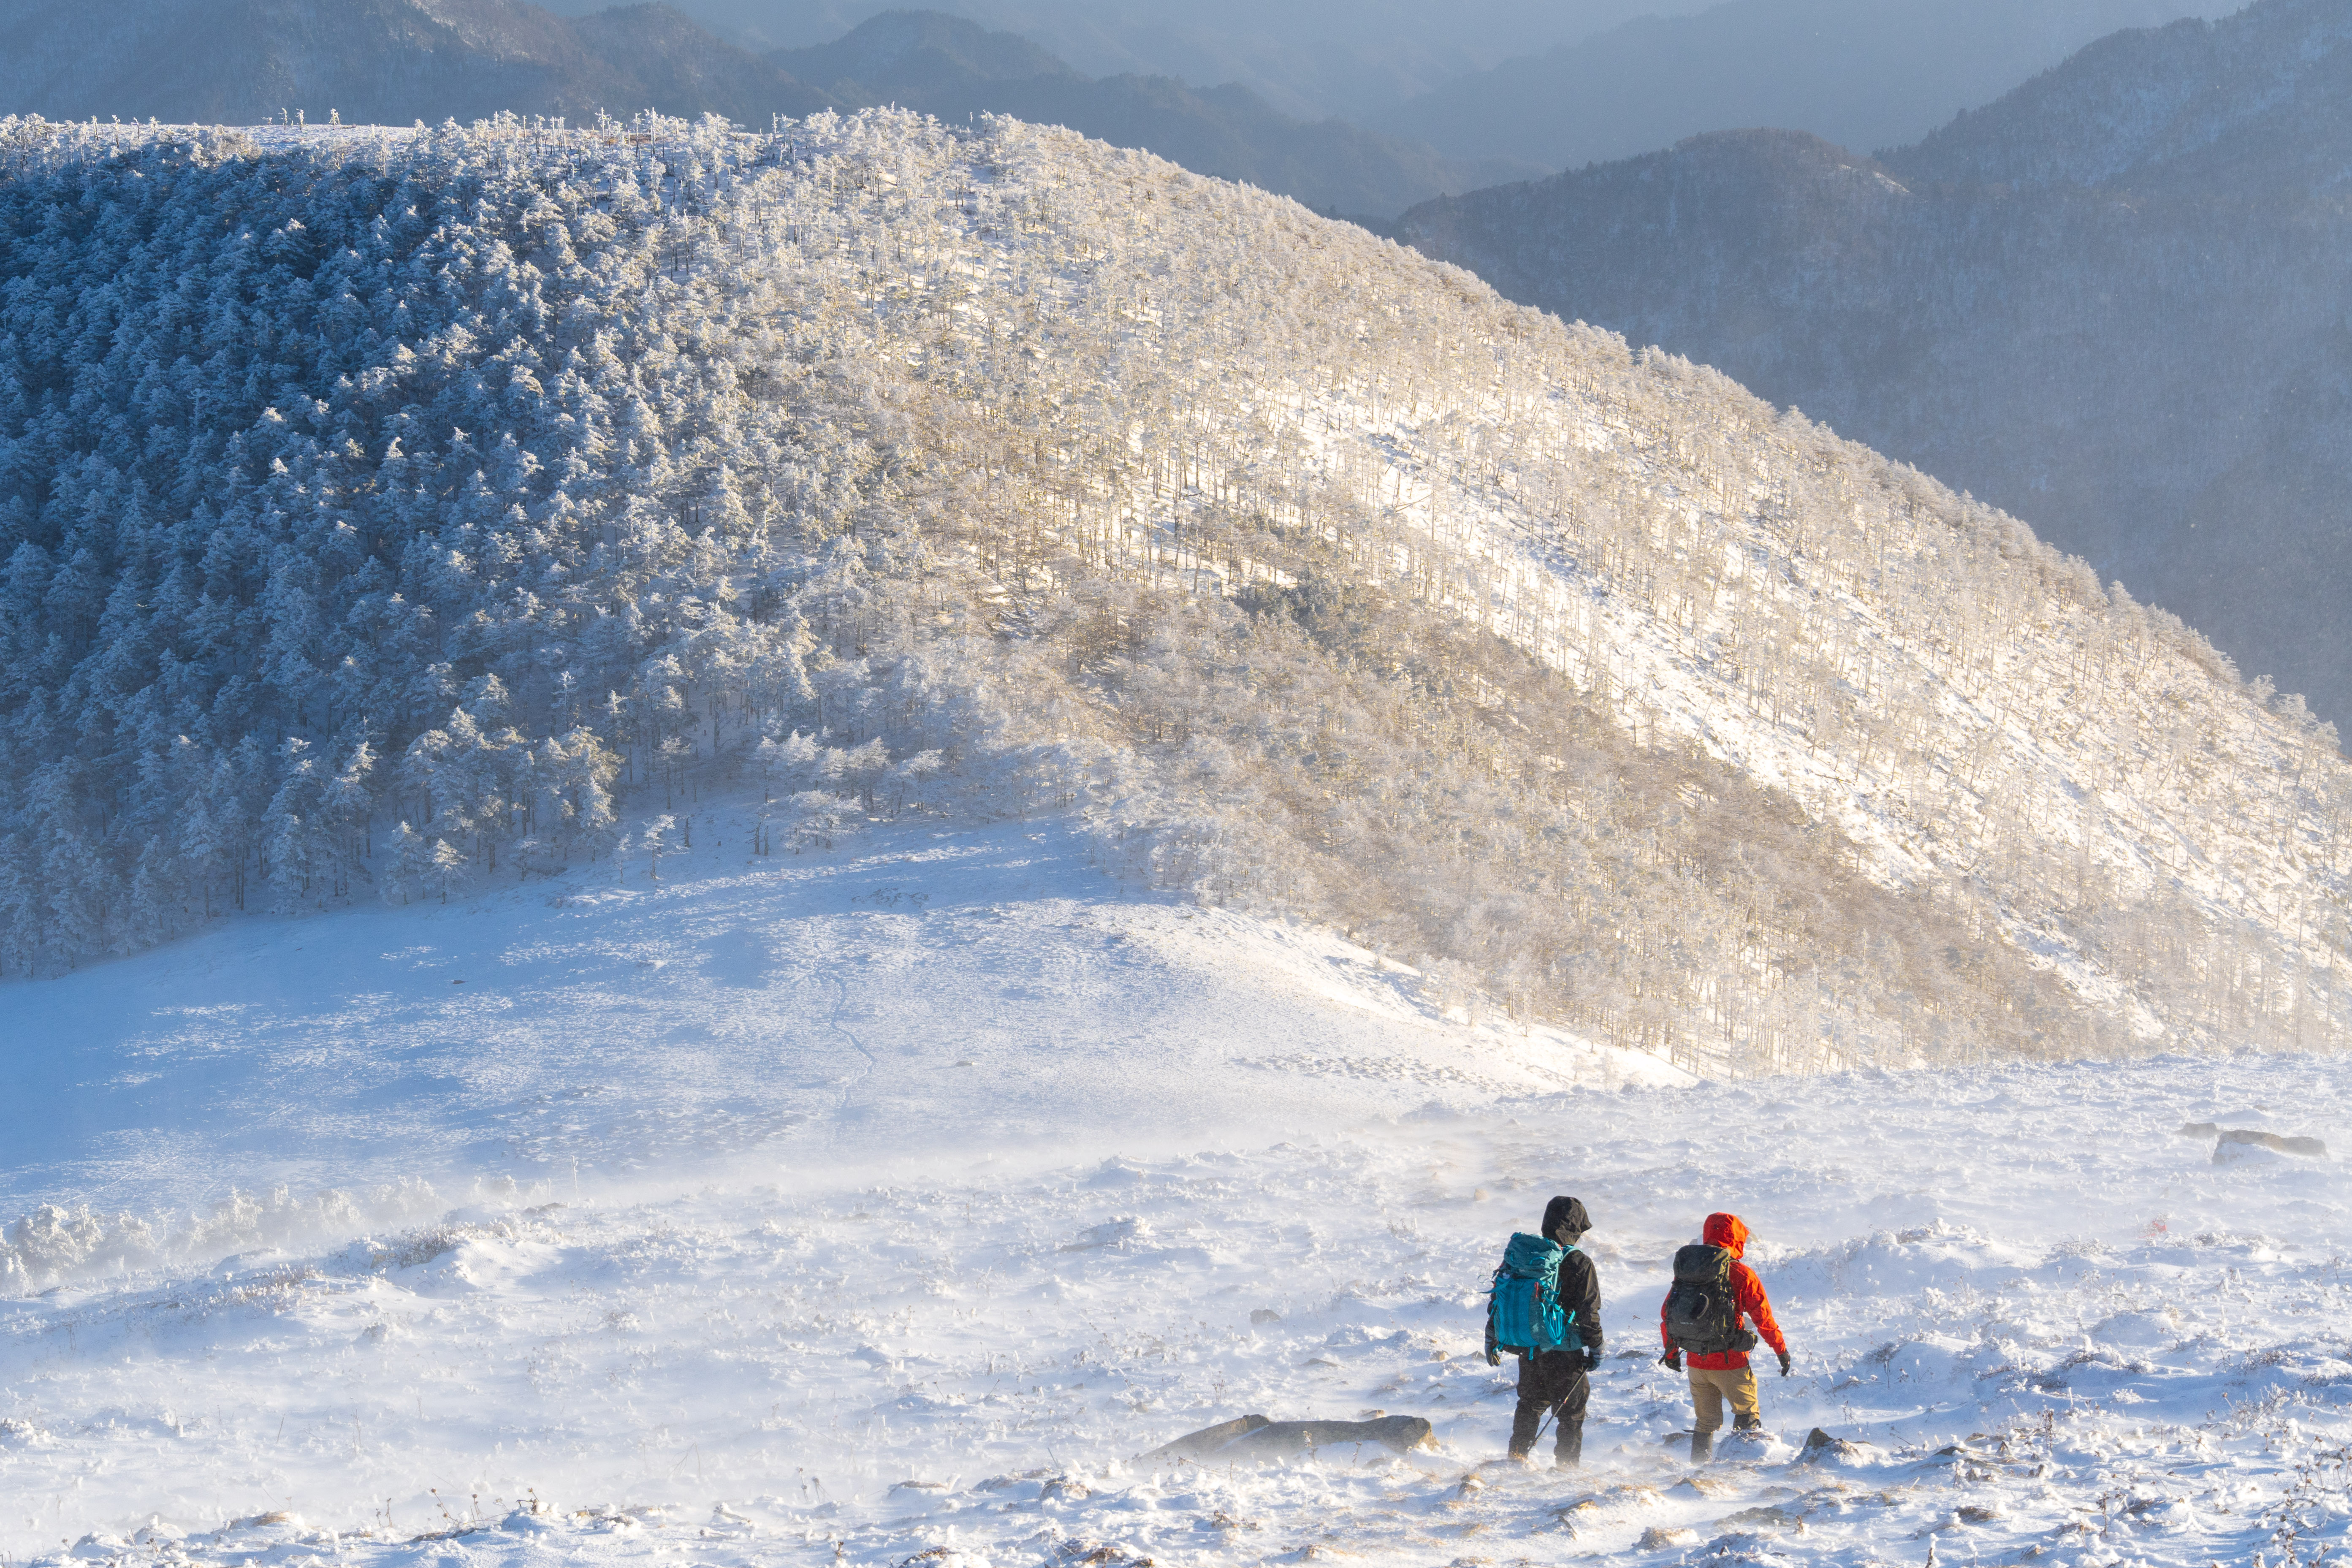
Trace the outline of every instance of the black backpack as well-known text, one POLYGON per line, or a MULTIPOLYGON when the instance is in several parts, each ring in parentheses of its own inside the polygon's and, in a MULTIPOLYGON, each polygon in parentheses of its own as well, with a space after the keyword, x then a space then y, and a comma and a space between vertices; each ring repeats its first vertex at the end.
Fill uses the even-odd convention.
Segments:
POLYGON ((1754 1333, 1741 1327, 1741 1315, 1731 1279, 1732 1255, 1727 1249, 1701 1243, 1680 1247, 1674 1258, 1674 1281, 1664 1305, 1665 1330, 1679 1352, 1705 1355, 1749 1351, 1758 1342, 1754 1333))

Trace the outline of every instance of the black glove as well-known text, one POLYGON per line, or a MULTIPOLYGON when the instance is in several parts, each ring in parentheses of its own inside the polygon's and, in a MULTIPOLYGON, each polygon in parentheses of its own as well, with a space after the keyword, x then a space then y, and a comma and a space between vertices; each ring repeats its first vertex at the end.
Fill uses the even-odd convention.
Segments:
POLYGON ((1683 1369, 1681 1352, 1677 1348, 1666 1352, 1658 1358, 1658 1363, 1674 1372, 1680 1373, 1683 1369))
POLYGON ((1499 1366, 1501 1358, 1496 1351, 1490 1349, 1486 1353, 1486 1363, 1491 1367, 1499 1366))
POLYGON ((1790 1376, 1791 1365, 1791 1358, 1786 1351, 1781 1351, 1777 1352, 1780 1375, 1784 1377, 1790 1376))
POLYGON ((1598 1370, 1601 1364, 1602 1357, 1598 1352, 1587 1351, 1583 1356, 1583 1364, 1588 1373, 1598 1370))

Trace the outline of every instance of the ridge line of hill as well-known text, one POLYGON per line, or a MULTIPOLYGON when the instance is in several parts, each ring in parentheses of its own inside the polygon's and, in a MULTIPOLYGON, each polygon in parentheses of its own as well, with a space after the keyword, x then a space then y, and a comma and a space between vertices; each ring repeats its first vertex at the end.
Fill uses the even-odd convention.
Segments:
POLYGON ((7 245, 6 548, 0 951, 20 973, 148 942, 236 907, 415 901, 667 843, 678 800, 716 779, 764 779, 769 854, 893 813, 1077 812, 1107 868, 1202 902, 1302 915, 1530 1017, 1714 1074, 2336 1038, 2351 780, 2325 725, 2010 519, 1682 361, 1505 302, 1474 278, 1276 198, 1053 129, 869 110, 758 135, 666 122, 641 142, 508 128, 373 137, 281 131, 277 150, 184 132, 15 125, 0 207, 7 245))

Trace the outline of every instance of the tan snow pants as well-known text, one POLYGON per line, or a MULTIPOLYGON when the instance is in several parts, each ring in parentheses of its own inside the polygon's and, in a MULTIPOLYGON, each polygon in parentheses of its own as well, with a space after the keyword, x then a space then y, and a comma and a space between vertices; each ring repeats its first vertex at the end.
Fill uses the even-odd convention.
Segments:
POLYGON ((1695 1431, 1700 1434, 1712 1434, 1723 1425, 1722 1405, 1727 1397, 1739 1426, 1760 1425, 1760 1410, 1758 1386, 1752 1367, 1735 1370, 1706 1370, 1690 1366, 1687 1373, 1696 1416, 1695 1431))

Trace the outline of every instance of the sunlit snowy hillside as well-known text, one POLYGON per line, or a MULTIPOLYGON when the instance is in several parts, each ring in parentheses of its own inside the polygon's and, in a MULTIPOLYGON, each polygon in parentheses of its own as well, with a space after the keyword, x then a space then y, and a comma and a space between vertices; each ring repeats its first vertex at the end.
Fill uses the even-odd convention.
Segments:
POLYGON ((44 974, 241 911, 431 899, 613 858, 709 786, 758 787, 775 802, 758 844, 778 853, 828 837, 843 815, 956 817, 1066 808, 1120 874, 1217 906, 1301 915, 1530 1017, 1707 1071, 2338 1039, 2347 773, 2327 729, 2240 679, 2191 630, 2116 596, 2010 521, 1685 364, 1506 303, 1467 276, 1270 197, 1058 132, 872 113, 758 135, 666 122, 600 138, 497 126, 415 137, 6 125, 1 339, 0 963, 44 974))

